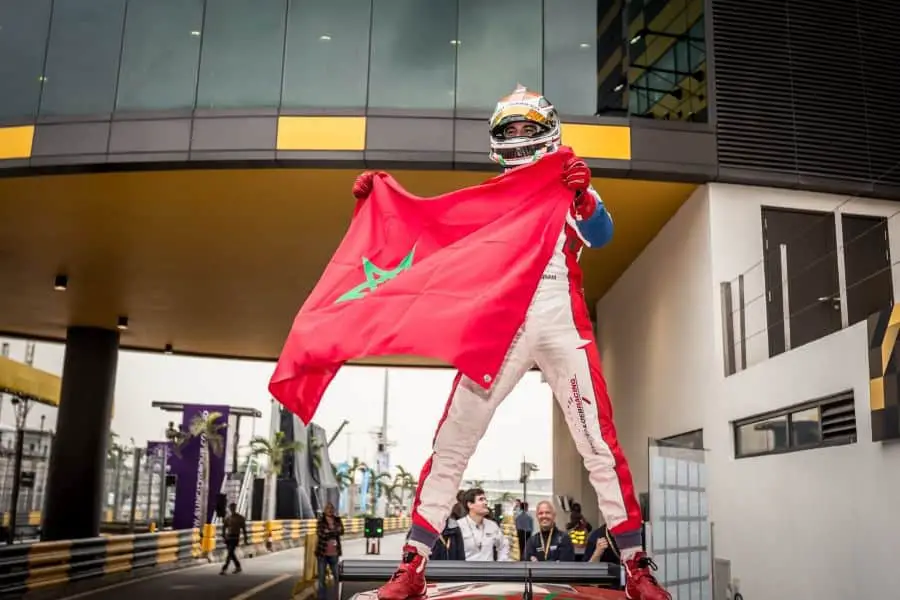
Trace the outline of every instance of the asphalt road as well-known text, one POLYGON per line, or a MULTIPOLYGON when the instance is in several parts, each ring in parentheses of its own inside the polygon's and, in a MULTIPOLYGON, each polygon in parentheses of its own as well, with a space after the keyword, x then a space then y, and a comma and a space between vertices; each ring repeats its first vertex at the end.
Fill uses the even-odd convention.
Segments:
MULTIPOLYGON (((292 596, 292 591, 302 572, 303 549, 296 549, 242 560, 242 573, 220 575, 221 563, 198 566, 139 578, 67 596, 59 600, 73 600, 82 598, 93 600, 196 600, 205 597, 221 600, 289 600, 292 596)), ((344 540, 343 553, 346 558, 399 559, 405 534, 393 534, 382 539, 380 555, 365 555, 364 539, 344 540)))

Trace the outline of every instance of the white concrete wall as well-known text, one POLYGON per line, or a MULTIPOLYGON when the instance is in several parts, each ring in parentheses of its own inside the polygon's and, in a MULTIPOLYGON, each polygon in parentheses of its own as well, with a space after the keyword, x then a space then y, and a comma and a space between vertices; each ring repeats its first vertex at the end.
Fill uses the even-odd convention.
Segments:
POLYGON ((715 365, 713 323, 714 299, 709 292, 711 278, 710 263, 709 208, 706 187, 698 189, 673 217, 597 305, 598 341, 621 443, 631 466, 638 491, 646 491, 648 487, 648 436, 664 437, 696 429, 704 425, 702 414, 696 411, 697 394, 708 388, 709 365, 715 365))
MULTIPOLYGON (((732 575, 740 579, 744 598, 840 600, 883 596, 900 587, 900 570, 894 566, 896 539, 900 538, 900 445, 872 444, 869 415, 866 331, 864 322, 771 359, 766 358, 767 342, 763 333, 746 371, 724 377, 720 283, 745 272, 746 300, 762 295, 760 209, 763 205, 891 216, 900 205, 789 191, 714 184, 698 190, 598 304, 599 344, 615 408, 618 431, 640 490, 647 489, 647 437, 663 437, 702 427, 709 452, 710 513, 715 525, 715 555, 732 561, 732 575), (850 389, 856 394, 858 442, 853 445, 734 460, 732 420, 850 389)), ((754 322, 748 317, 747 333, 765 329, 765 309, 762 300, 754 322)), ((890 221, 891 255, 900 257, 896 217, 890 221)), ((563 467, 555 460, 555 474, 563 467)), ((895 272, 895 291, 900 278, 895 272)))

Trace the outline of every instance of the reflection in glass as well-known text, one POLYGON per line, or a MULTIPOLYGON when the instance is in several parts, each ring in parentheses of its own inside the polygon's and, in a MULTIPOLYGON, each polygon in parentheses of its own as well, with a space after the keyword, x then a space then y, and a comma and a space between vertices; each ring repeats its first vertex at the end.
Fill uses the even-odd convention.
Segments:
POLYGON ((707 118, 706 56, 705 47, 704 0, 635 0, 629 4, 628 19, 629 38, 628 42, 630 67, 629 72, 630 91, 629 106, 632 115, 656 119, 705 122, 707 118))
MULTIPOLYGON (((544 0, 543 45, 543 93, 554 105, 561 115, 594 115, 597 108, 597 61, 598 51, 597 18, 598 0, 544 0)), ((621 43, 621 18, 614 18, 618 26, 615 30, 621 43)))
POLYGON ((265 108, 277 108, 280 101, 285 28, 286 0, 207 0, 205 22, 201 33, 203 40, 197 99, 197 107, 202 109, 265 108))
POLYGON ((30 0, 26 2, 0 2, 0 90, 0 121, 18 120, 31 121, 36 116, 40 94, 43 64, 50 17, 51 0, 30 0))
POLYGON ((452 111, 454 107, 457 45, 457 0, 373 0, 369 89, 369 106, 373 108, 392 108, 412 110, 439 110, 452 111))
POLYGON ((812 445, 816 445, 822 442, 822 438, 820 422, 820 410, 818 406, 797 412, 791 414, 791 443, 792 447, 800 447, 812 445))
POLYGON ((125 0, 68 0, 54 3, 40 109, 40 113, 45 116, 72 115, 102 115, 112 113, 115 101, 119 57, 121 45, 125 0))
POLYGON ((320 107, 347 108, 365 108, 368 78, 369 30, 371 15, 371 0, 290 0, 288 17, 282 107, 287 108, 320 107))
POLYGON ((596 17, 597 39, 597 115, 627 117, 626 89, 627 75, 627 46, 623 27, 625 16, 623 0, 598 0, 596 17))
POLYGON ((737 431, 738 455, 749 455, 783 450, 788 448, 787 425, 787 417, 785 415, 759 422, 751 423, 740 426, 737 431))
POLYGON ((456 101, 457 109, 492 111, 498 100, 512 92, 518 83, 532 90, 541 91, 543 58, 542 35, 542 0, 459 0, 459 34, 456 101))
POLYGON ((123 111, 176 109, 190 109, 194 106, 200 50, 200 35, 202 27, 204 0, 129 0, 119 77, 116 110, 123 111))

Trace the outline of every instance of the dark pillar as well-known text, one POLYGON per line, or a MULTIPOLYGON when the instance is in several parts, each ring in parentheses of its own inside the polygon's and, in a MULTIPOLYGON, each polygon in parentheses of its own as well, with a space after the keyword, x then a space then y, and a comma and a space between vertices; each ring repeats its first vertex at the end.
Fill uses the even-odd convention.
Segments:
POLYGON ((99 533, 109 428, 114 397, 119 341, 118 331, 89 327, 70 327, 67 332, 67 341, 63 370, 60 404, 49 469, 46 498, 43 514, 42 540, 60 540, 96 537, 99 533))

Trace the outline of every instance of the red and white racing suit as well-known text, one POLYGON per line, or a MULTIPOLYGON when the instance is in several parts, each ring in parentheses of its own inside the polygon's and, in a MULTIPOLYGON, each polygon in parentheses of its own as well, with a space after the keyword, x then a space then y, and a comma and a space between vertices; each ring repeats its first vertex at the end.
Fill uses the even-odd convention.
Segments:
POLYGON ((528 370, 536 364, 543 373, 562 409, 599 501, 599 507, 620 548, 633 548, 641 545, 641 515, 628 465, 617 440, 611 404, 602 372, 600 358, 582 287, 582 274, 578 260, 582 247, 607 243, 612 230, 612 222, 596 191, 588 188, 598 205, 597 211, 587 221, 577 221, 573 212, 569 215, 520 329, 490 390, 486 390, 465 376, 458 374, 434 438, 432 455, 422 468, 414 504, 409 541, 427 556, 450 514, 464 472, 496 409, 528 370), (604 229, 608 232, 593 236, 585 233, 604 229))

